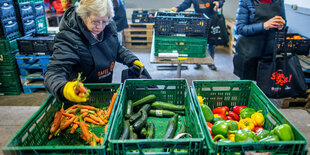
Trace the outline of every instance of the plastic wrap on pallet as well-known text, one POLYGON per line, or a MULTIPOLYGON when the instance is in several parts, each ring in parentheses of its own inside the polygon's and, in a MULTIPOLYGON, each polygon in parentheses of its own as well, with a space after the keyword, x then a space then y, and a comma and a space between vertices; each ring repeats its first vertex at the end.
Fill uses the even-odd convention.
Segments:
POLYGON ((26 36, 18 39, 17 41, 19 49, 20 54, 37 54, 46 55, 50 55, 53 53, 54 39, 54 35, 37 35, 33 36, 26 36))

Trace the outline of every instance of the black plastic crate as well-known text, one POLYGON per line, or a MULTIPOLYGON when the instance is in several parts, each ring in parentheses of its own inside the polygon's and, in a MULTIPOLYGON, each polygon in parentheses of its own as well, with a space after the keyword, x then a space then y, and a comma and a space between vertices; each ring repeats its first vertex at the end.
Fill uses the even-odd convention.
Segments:
POLYGON ((24 2, 17 4, 19 8, 18 9, 19 15, 21 19, 22 19, 29 16, 34 16, 35 14, 32 6, 32 2, 24 2))
POLYGON ((34 18, 35 20, 34 16, 30 16, 23 18, 22 21, 20 28, 23 35, 27 35, 32 34, 36 32, 36 24, 34 18))
POLYGON ((38 1, 40 2, 33 2, 33 8, 35 16, 36 17, 44 16, 45 14, 44 4, 43 1, 38 1))
POLYGON ((13 39, 17 37, 18 36, 20 36, 20 33, 18 23, 15 16, 1 20, 0 25, 0 37, 8 39, 13 39))
POLYGON ((207 35, 207 31, 209 19, 205 14, 193 13, 186 13, 182 12, 178 13, 170 12, 157 12, 155 15, 155 26, 154 26, 156 33, 156 35, 162 35, 166 36, 175 35, 189 36, 206 37, 207 35))
MULTIPOLYGON (((304 36, 297 33, 290 33, 286 35, 286 46, 287 52, 295 53, 299 55, 309 55, 310 47, 310 38, 308 38, 304 36), (300 37, 295 37, 294 39, 294 36, 298 36, 300 37)), ((283 52, 284 50, 285 44, 284 33, 278 33, 276 36, 277 45, 277 49, 278 53, 283 52)))
POLYGON ((148 23, 148 16, 149 14, 147 10, 134 10, 132 14, 132 23, 148 23))
POLYGON ((1 21, 3 19, 14 17, 16 16, 15 13, 15 11, 14 6, 12 1, 1 1, 0 4, 0 17, 1 21))
POLYGON ((54 37, 53 35, 43 34, 38 34, 31 36, 27 36, 17 39, 18 46, 19 50, 19 53, 23 55, 37 54, 44 55, 51 55, 53 52, 54 41, 54 37))

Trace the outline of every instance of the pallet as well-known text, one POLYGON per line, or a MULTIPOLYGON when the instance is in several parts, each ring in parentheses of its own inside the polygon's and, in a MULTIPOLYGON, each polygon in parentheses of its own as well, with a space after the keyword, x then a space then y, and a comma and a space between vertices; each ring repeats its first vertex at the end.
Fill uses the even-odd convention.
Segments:
POLYGON ((126 42, 125 45, 127 48, 151 48, 152 42, 141 42, 143 43, 139 42, 140 43, 136 42, 126 42))
POLYGON ((44 82, 44 77, 42 75, 38 74, 33 74, 26 76, 22 76, 20 77, 21 79, 23 89, 25 94, 31 94, 35 91, 36 91, 40 89, 45 89, 44 82))
POLYGON ((299 98, 294 98, 290 97, 282 99, 279 99, 278 106, 282 108, 297 107, 310 108, 310 89, 308 89, 307 92, 307 97, 305 98, 297 97, 299 98))
POLYGON ((152 29, 153 31, 154 23, 132 23, 130 24, 129 25, 129 29, 135 29, 139 28, 140 30, 140 28, 145 29, 152 29))
POLYGON ((49 55, 19 55, 19 54, 15 56, 18 66, 24 67, 28 67, 34 65, 47 66, 49 64, 49 60, 51 56, 49 55))
POLYGON ((133 35, 129 36, 126 36, 125 38, 125 42, 152 42, 153 37, 152 36, 138 35, 133 35))
POLYGON ((153 35, 153 28, 152 30, 148 29, 124 29, 124 33, 125 37, 130 36, 140 36, 144 35, 142 36, 152 37, 153 35))
POLYGON ((18 66, 19 68, 20 74, 23 76, 28 76, 32 74, 39 74, 43 75, 43 74, 45 71, 47 67, 48 66, 43 66, 39 65, 35 64, 37 65, 22 66, 18 66))
POLYGON ((234 34, 234 29, 236 26, 236 20, 233 18, 228 18, 230 19, 226 19, 226 27, 227 31, 229 34, 229 41, 228 45, 230 50, 230 54, 234 54, 235 53, 236 37, 234 34))

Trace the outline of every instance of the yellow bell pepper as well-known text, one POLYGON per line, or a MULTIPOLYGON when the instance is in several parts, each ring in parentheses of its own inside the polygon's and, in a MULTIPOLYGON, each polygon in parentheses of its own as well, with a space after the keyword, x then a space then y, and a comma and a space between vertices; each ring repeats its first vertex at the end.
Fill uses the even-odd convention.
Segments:
POLYGON ((235 142, 235 134, 228 134, 228 137, 227 138, 232 141, 235 142))
POLYGON ((261 111, 255 112, 255 113, 251 115, 252 122, 253 122, 255 126, 263 126, 265 121, 263 114, 261 112, 263 111, 259 110, 261 111))
POLYGON ((244 118, 246 119, 241 119, 239 122, 240 129, 245 129, 246 128, 252 131, 254 130, 254 126, 255 127, 253 122, 251 118, 244 118))
POLYGON ((202 104, 203 104, 203 101, 205 98, 201 96, 197 96, 198 100, 199 103, 202 104))

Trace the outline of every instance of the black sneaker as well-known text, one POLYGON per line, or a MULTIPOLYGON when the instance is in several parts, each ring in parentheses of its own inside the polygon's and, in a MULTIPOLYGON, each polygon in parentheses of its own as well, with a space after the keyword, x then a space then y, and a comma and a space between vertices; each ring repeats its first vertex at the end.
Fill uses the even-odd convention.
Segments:
POLYGON ((194 69, 200 69, 201 67, 201 65, 197 64, 194 66, 194 69))
POLYGON ((216 71, 217 69, 215 65, 209 65, 208 67, 212 70, 216 71))

